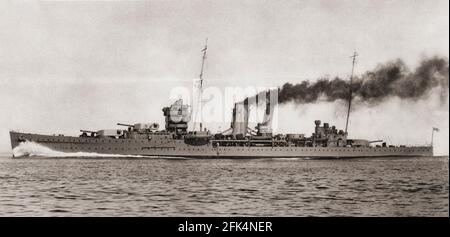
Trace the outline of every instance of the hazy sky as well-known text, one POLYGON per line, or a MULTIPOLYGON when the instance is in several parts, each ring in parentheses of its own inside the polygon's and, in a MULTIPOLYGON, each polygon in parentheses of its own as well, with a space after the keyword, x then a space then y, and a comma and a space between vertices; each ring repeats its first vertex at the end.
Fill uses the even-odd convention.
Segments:
MULTIPOLYGON (((357 74, 374 68, 378 64, 401 57, 412 69, 423 57, 438 55, 448 58, 449 46, 449 0, 342 1, 312 1, 179 1, 0 1, 0 151, 9 150, 8 129, 37 132, 76 134, 79 129, 98 129, 114 127, 116 122, 130 123, 148 121, 163 122, 161 108, 173 102, 168 96, 170 89, 179 85, 190 87, 192 79, 199 75, 201 52, 205 38, 208 37, 208 56, 205 75, 208 85, 223 87, 233 85, 279 86, 288 81, 295 82, 327 75, 347 77, 351 68, 349 57, 355 49, 360 55, 356 69, 357 74)), ((440 116, 437 123, 448 120, 448 110, 435 112, 440 116)), ((437 139, 448 141, 448 125, 439 125, 445 129, 437 139)), ((419 132, 429 137, 429 126, 419 132)), ((393 113, 384 119, 401 119, 393 113)), ((316 109, 313 116, 327 116, 316 109)), ((404 124, 410 122, 407 116, 400 122, 404 124)), ((297 113, 293 122, 303 118, 297 113)), ((303 123, 312 128, 312 120, 303 123)), ((427 119, 416 118, 426 125, 427 119)), ((298 129, 296 124, 283 125, 298 129)), ((414 117, 418 111, 410 111, 414 117)), ((442 149, 448 153, 448 145, 442 149)))

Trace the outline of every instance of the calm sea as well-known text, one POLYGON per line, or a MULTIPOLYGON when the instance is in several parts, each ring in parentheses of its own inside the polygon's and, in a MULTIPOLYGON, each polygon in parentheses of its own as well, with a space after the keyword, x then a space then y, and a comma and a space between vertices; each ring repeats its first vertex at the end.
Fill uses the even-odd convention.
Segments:
POLYGON ((4 154, 0 159, 0 216, 449 216, 449 157, 324 160, 286 159, 230 160, 170 159, 146 158, 101 158, 97 157, 61 158, 32 157, 24 158, 11 158, 4 154))

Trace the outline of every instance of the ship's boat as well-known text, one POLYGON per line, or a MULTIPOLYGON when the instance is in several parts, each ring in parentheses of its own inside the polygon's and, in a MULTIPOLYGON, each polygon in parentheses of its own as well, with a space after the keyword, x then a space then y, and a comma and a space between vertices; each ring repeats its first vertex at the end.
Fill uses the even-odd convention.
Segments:
POLYGON ((184 142, 189 145, 198 146, 203 146, 209 144, 212 137, 212 135, 207 131, 192 131, 194 132, 190 132, 184 136, 184 142))

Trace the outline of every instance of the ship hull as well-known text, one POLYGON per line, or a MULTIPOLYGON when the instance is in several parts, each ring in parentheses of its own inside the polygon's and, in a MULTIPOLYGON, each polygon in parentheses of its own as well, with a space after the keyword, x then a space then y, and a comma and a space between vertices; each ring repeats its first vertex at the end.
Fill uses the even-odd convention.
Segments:
POLYGON ((429 146, 399 147, 292 147, 278 147, 238 146, 216 147, 211 144, 196 146, 185 144, 183 140, 179 140, 165 137, 164 139, 123 139, 59 136, 12 132, 10 132, 11 145, 13 149, 20 145, 21 142, 31 141, 46 147, 54 151, 73 153, 80 152, 103 154, 134 155, 145 156, 176 157, 203 158, 234 158, 239 159, 262 158, 357 158, 380 157, 406 157, 433 156, 433 148, 429 146))

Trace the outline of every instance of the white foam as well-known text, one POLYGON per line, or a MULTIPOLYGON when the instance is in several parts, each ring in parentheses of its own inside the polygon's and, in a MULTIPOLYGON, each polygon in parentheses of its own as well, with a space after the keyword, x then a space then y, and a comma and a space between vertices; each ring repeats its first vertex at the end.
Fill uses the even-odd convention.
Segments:
POLYGON ((41 144, 35 142, 29 141, 24 141, 26 142, 21 142, 18 146, 13 149, 13 153, 14 157, 32 156, 41 157, 141 157, 152 158, 149 156, 132 155, 112 154, 103 154, 91 152, 66 152, 56 151, 49 148, 41 144))

